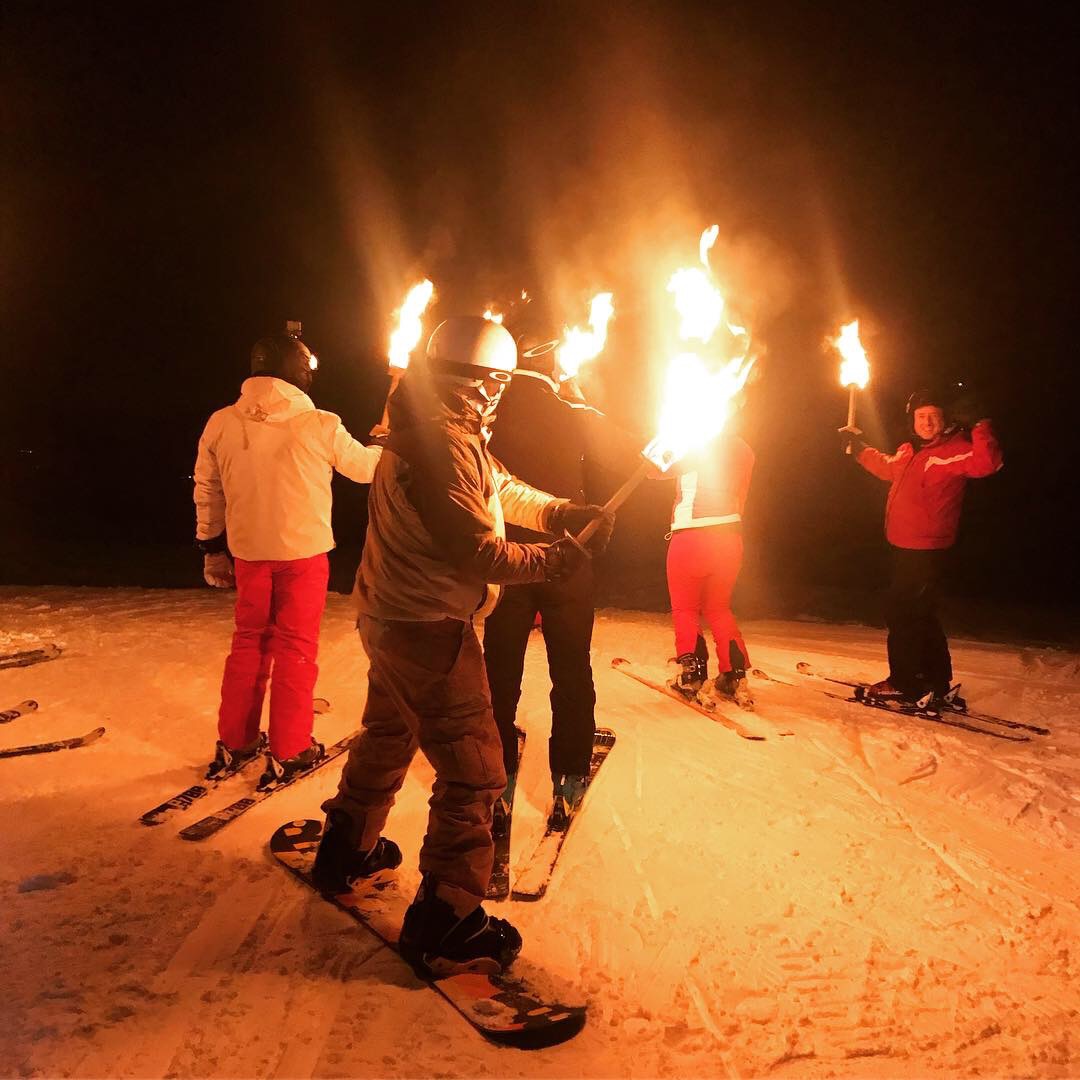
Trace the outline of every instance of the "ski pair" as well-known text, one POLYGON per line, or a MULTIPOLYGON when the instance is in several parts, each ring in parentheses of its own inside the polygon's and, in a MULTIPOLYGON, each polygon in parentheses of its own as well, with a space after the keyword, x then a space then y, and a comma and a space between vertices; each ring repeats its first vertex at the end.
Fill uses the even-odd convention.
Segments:
POLYGON ((0 670, 9 668, 30 666, 34 664, 54 659, 61 654, 62 648, 58 645, 52 643, 33 649, 18 651, 0 655, 0 670))
POLYGON ((22 702, 10 709, 0 711, 0 723, 8 723, 35 710, 39 707, 37 701, 29 699, 22 702))
MULTIPOLYGON (((581 1032, 587 1016, 584 1005, 566 1005, 542 996, 521 980, 507 975, 490 975, 474 972, 425 981, 427 985, 453 1007, 477 1032, 495 1043, 523 1049, 537 1049, 561 1043, 581 1032)), ((356 882, 352 892, 323 898, 348 914, 395 952, 409 900, 400 892, 393 872, 384 872, 356 882)), ((303 819, 282 825, 272 836, 269 846, 275 859, 306 886, 316 891, 310 874, 321 835, 322 822, 303 819)))
MULTIPOLYGON (((170 815, 186 811, 196 802, 205 797, 219 785, 246 770, 248 766, 261 760, 260 754, 256 754, 239 762, 235 767, 225 770, 212 777, 204 777, 203 782, 191 786, 181 791, 140 816, 139 820, 143 825, 151 826, 163 823, 170 815)), ((314 698, 313 705, 315 714, 320 715, 330 710, 330 702, 324 698, 314 698)))
POLYGON ((254 807, 280 791, 309 776, 348 750, 357 736, 354 732, 325 749, 324 755, 309 767, 296 773, 286 780, 262 790, 256 790, 250 795, 240 798, 221 810, 207 816, 180 830, 179 836, 186 840, 201 841, 215 834, 254 807))
MULTIPOLYGON (((1051 735, 1050 729, 1000 717, 995 715, 962 707, 956 704, 960 687, 957 683, 944 698, 936 699, 929 693, 914 703, 919 714, 948 712, 978 722, 1020 731, 1026 731, 1042 736, 1051 735)), ((802 661, 796 665, 797 672, 801 675, 852 688, 856 700, 868 704, 870 685, 864 682, 846 679, 824 673, 808 662, 802 661)))
POLYGON ((717 708, 709 708, 696 699, 688 698, 668 685, 655 680, 641 673, 630 660, 620 657, 611 660, 611 665, 614 669, 661 694, 702 714, 717 723, 733 731, 742 738, 753 741, 765 741, 766 736, 750 729, 717 708))

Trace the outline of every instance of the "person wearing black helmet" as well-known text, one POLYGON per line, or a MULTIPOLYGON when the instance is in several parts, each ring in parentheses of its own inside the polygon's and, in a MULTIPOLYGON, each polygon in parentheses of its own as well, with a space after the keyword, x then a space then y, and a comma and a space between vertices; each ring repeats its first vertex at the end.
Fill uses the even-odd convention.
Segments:
POLYGON ((889 677, 871 686, 871 695, 883 699, 915 700, 929 692, 942 697, 951 689, 952 669, 948 643, 937 614, 938 595, 946 568, 946 554, 955 542, 967 480, 991 475, 1002 468, 1002 455, 989 419, 971 396, 962 397, 947 413, 944 394, 939 391, 918 390, 909 397, 907 411, 912 437, 889 456, 863 443, 857 431, 841 430, 842 447, 857 450, 857 461, 869 473, 890 484, 885 513, 885 532, 892 554, 892 580, 887 599, 889 677))
POLYGON ((431 334, 424 359, 413 363, 389 401, 389 439, 369 497, 369 523, 356 586, 359 632, 369 660, 368 693, 359 737, 352 747, 335 796, 322 804, 328 818, 313 868, 313 881, 327 895, 348 891, 352 881, 400 864, 400 849, 380 833, 417 749, 421 749, 435 770, 428 827, 419 855, 422 883, 401 927, 400 953, 423 978, 480 970, 495 973, 514 961, 522 939, 510 922, 485 915, 482 905, 493 863, 492 806, 506 785, 501 742, 493 719, 481 648, 472 622, 492 609, 502 585, 558 580, 573 576, 590 556, 569 537, 550 543, 517 543, 505 539, 505 522, 560 536, 567 524, 592 517, 592 512, 518 481, 488 451, 489 426, 518 359, 514 340, 502 326, 475 316, 448 318, 431 334))
POLYGON ((219 778, 237 770, 267 747, 259 725, 267 683, 271 683, 267 768, 259 782, 261 789, 275 786, 319 762, 324 750, 312 737, 319 629, 328 578, 327 552, 335 546, 331 525, 331 476, 335 469, 358 483, 370 483, 382 450, 355 441, 336 415, 316 409, 308 394, 319 361, 299 336, 299 323, 290 323, 287 332, 260 338, 251 351, 251 376, 242 385, 239 401, 211 415, 200 440, 194 474, 198 545, 204 554, 204 578, 212 587, 237 589, 234 633, 223 676, 216 751, 206 777, 219 778))

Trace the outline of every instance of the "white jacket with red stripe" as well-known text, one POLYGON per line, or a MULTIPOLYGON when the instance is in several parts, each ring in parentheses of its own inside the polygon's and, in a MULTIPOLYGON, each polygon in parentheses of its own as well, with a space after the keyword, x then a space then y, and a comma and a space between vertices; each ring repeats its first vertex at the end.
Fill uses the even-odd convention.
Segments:
POLYGON ((334 469, 358 483, 370 483, 383 450, 378 446, 366 447, 351 436, 337 415, 316 409, 308 395, 288 382, 274 377, 260 376, 244 380, 238 402, 212 414, 200 439, 194 477, 198 540, 211 539, 226 531, 231 554, 245 560, 295 560, 326 553, 335 546, 331 525, 331 480, 334 469))
POLYGON ((678 468, 678 483, 670 531, 740 523, 750 484, 755 458, 753 451, 744 440, 734 434, 723 434, 699 452, 687 456, 678 468))

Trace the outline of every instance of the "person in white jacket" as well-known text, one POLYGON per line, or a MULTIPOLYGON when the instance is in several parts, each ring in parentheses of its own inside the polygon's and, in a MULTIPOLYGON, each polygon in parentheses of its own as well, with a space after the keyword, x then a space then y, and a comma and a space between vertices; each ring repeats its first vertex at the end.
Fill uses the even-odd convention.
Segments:
POLYGON ((319 628, 325 601, 329 570, 327 554, 335 545, 331 525, 331 482, 333 469, 359 483, 371 483, 382 447, 366 447, 351 436, 337 415, 316 409, 308 393, 318 361, 296 331, 262 338, 251 350, 252 376, 243 383, 239 401, 212 414, 199 441, 195 471, 196 543, 204 553, 204 578, 211 586, 237 589, 234 636, 223 674, 216 752, 206 778, 218 778, 236 771, 266 748, 260 725, 264 695, 272 670, 267 768, 258 784, 263 789, 283 783, 321 760, 325 750, 312 736, 319 628))

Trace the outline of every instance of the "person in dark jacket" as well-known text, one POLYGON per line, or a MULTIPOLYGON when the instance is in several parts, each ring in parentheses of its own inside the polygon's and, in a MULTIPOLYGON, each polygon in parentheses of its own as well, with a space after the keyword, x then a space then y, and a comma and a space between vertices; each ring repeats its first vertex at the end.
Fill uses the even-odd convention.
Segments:
POLYGON ((889 676, 870 687, 872 696, 913 701, 929 692, 942 697, 951 689, 952 668, 947 639, 936 612, 947 552, 956 538, 967 480, 992 475, 1002 468, 1002 455, 991 424, 972 397, 960 400, 947 418, 941 393, 923 389, 912 394, 906 406, 913 437, 890 456, 863 443, 857 431, 841 429, 842 448, 859 449, 856 460, 866 471, 890 484, 885 513, 885 533, 892 554, 892 581, 887 600, 889 676))
MULTIPOLYGON (((562 580, 509 586, 484 626, 484 653, 495 719, 501 735, 508 786, 495 808, 496 817, 505 813, 512 798, 518 767, 516 716, 529 636, 539 613, 552 685, 550 697, 552 716, 549 758, 553 787, 553 816, 563 815, 577 806, 583 797, 595 730, 595 696, 590 657, 595 602, 592 566, 585 562, 575 575, 562 580)), ((587 467, 592 464, 626 473, 633 469, 638 451, 628 437, 595 408, 560 397, 556 360, 557 340, 522 339, 523 348, 514 380, 502 397, 491 443, 492 451, 518 478, 598 514, 602 508, 589 505, 585 492, 587 467)), ((528 530, 510 527, 507 536, 525 542, 542 539, 528 530)), ((592 551, 600 551, 610 535, 612 520, 590 545, 592 551)), ((579 531, 576 521, 569 532, 579 531)))
POLYGON ((399 865, 402 853, 381 831, 413 758, 420 748, 435 770, 427 832, 420 852, 421 886, 403 921, 399 945, 403 957, 426 979, 472 970, 495 974, 514 960, 522 939, 508 921, 487 916, 482 906, 493 863, 492 806, 506 784, 500 740, 493 720, 481 651, 472 623, 496 602, 500 585, 557 580, 573 576, 589 556, 573 540, 546 541, 596 514, 515 479, 488 453, 488 425, 517 360, 515 342, 506 330, 477 316, 446 319, 430 337, 425 360, 407 374, 389 402, 390 434, 372 484, 366 540, 357 578, 358 628, 369 662, 368 691, 360 734, 351 749, 336 794, 322 805, 328 820, 313 867, 314 885, 327 894, 347 892, 352 881, 399 865), (519 543, 504 538, 504 518, 543 534, 544 543, 519 543))

